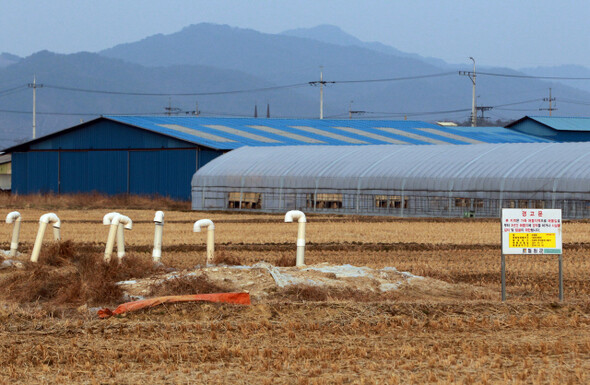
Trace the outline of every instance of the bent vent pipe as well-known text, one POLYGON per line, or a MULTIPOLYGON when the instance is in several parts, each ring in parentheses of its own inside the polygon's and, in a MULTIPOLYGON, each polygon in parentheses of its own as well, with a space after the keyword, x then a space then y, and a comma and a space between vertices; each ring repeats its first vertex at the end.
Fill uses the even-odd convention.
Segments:
POLYGON ((40 223, 39 228, 33 249, 30 260, 35 263, 38 261, 39 255, 43 240, 46 228, 49 223, 52 223, 53 227, 54 239, 56 241, 60 240, 60 230, 61 222, 57 215, 53 213, 48 213, 41 216, 39 222, 40 223))
POLYGON ((201 232, 201 227, 207 227, 208 231, 207 232, 207 255, 206 264, 209 265, 213 264, 214 260, 214 231, 215 227, 213 222, 209 219, 202 219, 195 222, 193 228, 193 232, 201 232))
POLYGON ((292 210, 287 212, 285 216, 285 222, 290 223, 297 219, 298 223, 298 226, 296 259, 296 266, 299 267, 305 266, 304 258, 305 256, 305 232, 306 218, 305 214, 301 211, 297 210, 292 210))
POLYGON ((8 213, 6 219, 6 223, 9 224, 14 223, 14 227, 10 247, 10 257, 16 257, 19 242, 19 238, 21 222, 21 214, 16 211, 8 213))
POLYGON ((154 263, 159 263, 161 259, 162 239, 163 235, 164 219, 164 211, 156 211, 154 219, 155 224, 154 245, 152 256, 154 263))
POLYGON ((124 241, 124 229, 132 230, 132 222, 129 217, 116 213, 108 213, 103 218, 103 224, 110 225, 104 257, 105 262, 110 262, 113 248, 115 242, 115 238, 117 238, 118 253, 119 263, 125 254, 124 241))

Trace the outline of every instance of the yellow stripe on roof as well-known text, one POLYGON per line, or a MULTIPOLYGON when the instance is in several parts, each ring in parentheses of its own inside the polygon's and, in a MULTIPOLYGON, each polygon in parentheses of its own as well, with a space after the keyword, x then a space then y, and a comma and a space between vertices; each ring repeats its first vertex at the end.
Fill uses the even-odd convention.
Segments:
POLYGON ((303 126, 290 126, 293 128, 320 135, 341 141, 348 143, 355 144, 367 144, 369 143, 358 139, 352 138, 337 134, 326 131, 311 127, 303 126))
POLYGON ((277 140, 248 132, 236 129, 231 127, 220 125, 202 125, 205 127, 210 128, 221 131, 238 136, 261 142, 268 143, 283 143, 277 140))
POLYGON ((334 127, 334 128, 353 133, 362 136, 392 144, 410 144, 410 143, 391 138, 376 134, 371 133, 361 130, 349 127, 334 127))
POLYGON ((271 127, 259 125, 251 125, 247 127, 249 127, 263 131, 282 136, 307 143, 318 144, 326 144, 326 142, 316 139, 281 130, 271 127))
POLYGON ((231 139, 207 133, 194 129, 182 126, 175 124, 158 124, 158 126, 189 134, 193 136, 199 137, 201 138, 218 142, 237 142, 231 139))
POLYGON ((406 132, 406 131, 393 128, 389 127, 375 127, 375 129, 381 130, 387 132, 398 135, 407 137, 413 139, 422 141, 427 143, 436 144, 450 144, 447 142, 443 141, 412 133, 406 132))
POLYGON ((472 144, 482 144, 487 142, 485 142, 466 137, 459 135, 454 134, 440 130, 432 128, 415 128, 416 130, 420 130, 441 136, 448 138, 457 140, 472 144))

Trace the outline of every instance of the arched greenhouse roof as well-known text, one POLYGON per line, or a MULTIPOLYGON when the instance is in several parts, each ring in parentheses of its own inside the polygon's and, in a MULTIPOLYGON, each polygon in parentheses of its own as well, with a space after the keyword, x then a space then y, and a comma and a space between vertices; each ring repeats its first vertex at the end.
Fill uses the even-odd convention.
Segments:
POLYGON ((212 161, 195 173, 192 182, 193 190, 208 187, 239 188, 252 190, 267 188, 277 189, 368 190, 440 191, 546 192, 550 193, 563 192, 586 195, 590 198, 590 143, 528 143, 524 144, 479 144, 467 146, 453 145, 425 146, 378 145, 358 146, 294 146, 272 147, 244 147, 230 152, 212 161))

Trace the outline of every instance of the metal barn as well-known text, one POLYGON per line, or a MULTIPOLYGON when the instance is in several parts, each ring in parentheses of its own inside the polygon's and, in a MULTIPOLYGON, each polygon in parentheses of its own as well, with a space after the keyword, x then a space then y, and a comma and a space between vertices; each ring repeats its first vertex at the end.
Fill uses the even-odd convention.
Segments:
POLYGON ((223 153, 244 146, 327 145, 421 144, 461 144, 548 141, 500 128, 470 129, 446 128, 419 121, 269 119, 235 118, 109 116, 99 118, 5 150, 12 155, 13 166, 12 179, 12 191, 21 194, 52 192, 57 193, 99 192, 109 194, 159 195, 186 200, 190 199, 190 181, 195 171, 223 153))
POLYGON ((217 158, 196 172, 192 180, 192 208, 196 210, 244 210, 278 212, 293 209, 313 212, 372 215, 454 217, 470 216, 483 217, 498 217, 502 208, 562 208, 564 218, 590 218, 590 143, 531 143, 526 144, 479 144, 468 146, 447 145, 433 146, 366 146, 356 147, 308 146, 273 148, 244 147, 217 158))
POLYGON ((575 142, 590 141, 590 118, 586 117, 554 117, 526 116, 506 126, 506 128, 513 130, 515 132, 534 136, 558 142, 575 142))
POLYGON ((98 192, 112 195, 119 194, 160 195, 184 200, 189 199, 190 193, 189 184, 193 174, 198 168, 224 152, 188 139, 177 137, 154 131, 149 131, 109 118, 101 118, 4 150, 12 154, 12 192, 20 194, 39 193, 63 193, 98 192))

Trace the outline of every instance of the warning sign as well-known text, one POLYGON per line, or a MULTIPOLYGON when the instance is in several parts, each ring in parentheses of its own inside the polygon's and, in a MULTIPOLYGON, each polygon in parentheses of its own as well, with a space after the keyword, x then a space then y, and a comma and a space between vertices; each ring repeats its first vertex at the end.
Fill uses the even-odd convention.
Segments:
POLYGON ((561 210, 557 209, 503 209, 501 222, 502 224, 502 254, 562 254, 562 245, 561 236, 562 231, 561 210))

